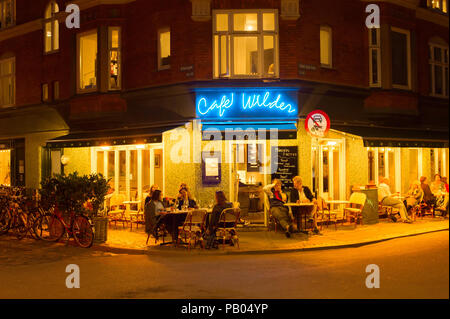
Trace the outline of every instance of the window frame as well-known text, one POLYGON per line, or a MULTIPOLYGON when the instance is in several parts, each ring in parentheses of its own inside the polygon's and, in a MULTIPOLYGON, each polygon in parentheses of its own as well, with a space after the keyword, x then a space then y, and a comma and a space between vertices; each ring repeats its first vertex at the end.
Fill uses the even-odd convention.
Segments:
POLYGON ((369 38, 369 86, 372 87, 380 87, 382 86, 381 79, 382 79, 381 74, 381 33, 379 28, 372 28, 368 30, 369 38), (377 83, 373 82, 373 72, 374 66, 372 62, 372 54, 373 50, 377 52, 377 83), (372 44, 373 40, 372 31, 374 30, 375 30, 377 39, 376 40, 376 44, 372 44))
POLYGON ((167 65, 162 65, 161 48, 161 34, 164 33, 169 32, 170 42, 169 40, 170 50, 169 49, 170 54, 169 57, 172 57, 172 35, 171 28, 169 27, 162 27, 164 28, 159 28, 157 32, 157 43, 158 41, 157 48, 157 55, 158 71, 170 69, 171 67, 172 59, 171 59, 169 64, 167 65))
POLYGON ((445 69, 448 73, 449 65, 449 47, 439 43, 429 42, 428 47, 430 54, 429 60, 430 72, 430 95, 434 97, 444 98, 448 98, 449 96, 448 80, 445 75, 445 69), (435 67, 438 66, 442 69, 442 84, 443 94, 436 94, 435 77, 435 67), (434 48, 438 48, 442 50, 442 61, 436 61, 434 55, 434 48), (447 62, 444 61, 445 49, 447 52, 447 62))
POLYGON ((13 27, 16 25, 16 1, 14 0, 0 0, 0 30, 2 30, 13 27), (5 25, 5 17, 3 14, 3 4, 7 2, 11 2, 12 4, 12 22, 11 24, 7 26, 2 26, 5 25))
MULTIPOLYGON (((393 81, 392 58, 392 46, 391 49, 391 79, 392 87, 396 89, 409 90, 413 89, 412 88, 412 75, 411 54, 411 32, 410 30, 394 27, 392 26, 390 29, 392 35, 392 32, 401 33, 401 34, 405 34, 407 38, 407 72, 408 84, 406 85, 394 84, 393 81)), ((392 41, 392 37, 391 35, 390 40, 391 41, 392 41)))
POLYGON ((46 55, 55 53, 59 52, 60 46, 59 36, 60 34, 59 21, 57 16, 60 12, 58 3, 56 1, 52 0, 45 8, 43 24, 43 30, 44 54, 46 55), (50 23, 51 34, 52 34, 50 42, 51 44, 49 51, 46 43, 46 25, 50 23), (57 37, 55 37, 55 21, 58 25, 58 32, 57 37), (50 16, 48 19, 45 15, 50 6, 50 16), (57 41, 57 49, 55 49, 55 41, 57 41), (55 11, 55 4, 58 11, 55 11))
POLYGON ((3 100, 0 100, 0 108, 5 108, 14 106, 16 101, 16 74, 15 57, 10 57, 8 58, 0 59, 0 64, 5 63, 12 62, 12 71, 10 74, 6 75, 1 75, 0 73, 0 90, 2 90, 1 84, 2 82, 1 80, 4 78, 11 78, 12 80, 12 98, 11 96, 12 103, 8 104, 3 104, 3 100))
POLYGON ((439 13, 448 14, 448 0, 438 0, 439 2, 439 7, 433 7, 433 0, 427 0, 427 5, 428 9, 435 10, 433 11, 438 11, 439 13), (445 11, 444 10, 444 3, 446 4, 445 11))
POLYGON ((110 71, 111 63, 111 52, 113 51, 117 51, 117 55, 118 59, 117 61, 118 69, 117 79, 118 87, 116 88, 112 88, 111 85, 111 76, 109 71, 108 76, 108 90, 111 91, 120 91, 122 88, 122 33, 122 28, 119 26, 109 26, 108 29, 108 68, 110 71), (118 32, 118 47, 116 48, 112 48, 112 32, 115 30, 119 31, 118 32))
POLYGON ((234 10, 213 10, 212 14, 213 16, 212 49, 213 55, 212 62, 213 79, 252 79, 256 78, 263 79, 275 79, 279 78, 279 20, 278 9, 236 9, 234 10), (258 71, 256 75, 234 74, 234 37, 247 37, 253 36, 257 37, 258 57, 258 71), (257 14, 258 29, 254 31, 234 31, 234 14, 247 14, 245 13, 257 14), (274 75, 266 73, 264 69, 264 36, 274 36, 274 75), (224 36, 226 40, 227 59, 226 64, 227 74, 221 74, 221 58, 220 39, 224 36), (266 12, 274 14, 274 31, 268 31, 263 29, 263 16, 266 12), (217 31, 217 14, 228 14, 228 31, 217 31), (215 41, 216 35, 218 38, 218 53, 215 47, 215 41), (216 76, 216 53, 218 57, 218 73, 216 76))
POLYGON ((76 34, 77 41, 76 39, 76 66, 77 70, 76 74, 77 78, 77 93, 80 94, 95 92, 99 91, 99 30, 97 28, 84 32, 76 34), (81 67, 80 44, 80 39, 84 36, 88 36, 92 34, 97 34, 97 51, 95 68, 96 82, 95 87, 86 89, 81 88, 80 82, 81 80, 81 67))
POLYGON ((333 68, 333 30, 331 26, 327 25, 320 25, 319 34, 319 42, 320 58, 319 56, 320 66, 323 68, 329 68, 329 69, 333 68), (328 46, 329 64, 326 64, 322 63, 322 57, 321 52, 322 52, 320 32, 325 31, 329 32, 329 41, 328 46))

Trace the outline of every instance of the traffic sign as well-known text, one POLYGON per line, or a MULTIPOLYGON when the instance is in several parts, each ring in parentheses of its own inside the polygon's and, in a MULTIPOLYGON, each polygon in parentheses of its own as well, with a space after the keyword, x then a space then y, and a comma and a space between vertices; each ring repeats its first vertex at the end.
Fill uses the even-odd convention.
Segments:
POLYGON ((330 120, 327 114, 324 112, 320 110, 316 110, 310 113, 309 113, 306 119, 305 124, 305 128, 308 133, 315 137, 325 137, 328 132, 330 128, 330 120))

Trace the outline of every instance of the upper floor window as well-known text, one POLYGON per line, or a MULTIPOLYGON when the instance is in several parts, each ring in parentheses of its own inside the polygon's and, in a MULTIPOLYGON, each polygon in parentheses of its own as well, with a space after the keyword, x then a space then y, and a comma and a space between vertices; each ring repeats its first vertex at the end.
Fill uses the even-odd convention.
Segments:
POLYGON ((332 31, 331 27, 327 26, 321 26, 320 29, 320 62, 322 67, 327 67, 331 68, 332 66, 332 31))
POLYGON ((98 41, 97 30, 93 30, 88 32, 77 35, 77 62, 78 92, 95 91, 97 88, 97 63, 98 41))
POLYGON ((15 23, 15 0, 0 0, 0 29, 9 27, 14 25, 15 23))
POLYGON ((371 87, 381 87, 381 62, 380 29, 378 28, 370 28, 369 31, 369 74, 370 76, 369 83, 371 87))
POLYGON ((279 72, 278 53, 278 10, 216 10, 213 15, 214 19, 213 28, 214 78, 240 78, 257 77, 261 78, 278 77, 279 72))
POLYGON ((171 48, 171 33, 169 28, 164 28, 166 29, 160 29, 158 32, 158 70, 161 70, 170 68, 171 48))
POLYGON ((15 58, 9 58, 0 60, 0 106, 4 107, 7 106, 11 106, 15 104, 15 58))
POLYGON ((59 50, 59 22, 57 16, 59 9, 58 5, 55 1, 51 1, 48 5, 45 11, 44 32, 44 47, 45 53, 53 52, 59 50))
POLYGON ((448 12, 448 0, 427 0, 427 6, 430 8, 441 11, 441 12, 446 13, 448 12))
POLYGON ((406 89, 411 89, 411 52, 410 31, 391 27, 391 38, 392 74, 392 84, 393 88, 406 89))
POLYGON ((445 46, 437 44, 430 44, 429 49, 430 76, 431 94, 432 95, 443 97, 449 97, 449 57, 448 46, 445 46))
POLYGON ((109 55, 109 63, 110 67, 109 80, 109 90, 121 90, 121 27, 109 27, 109 39, 108 43, 109 55))

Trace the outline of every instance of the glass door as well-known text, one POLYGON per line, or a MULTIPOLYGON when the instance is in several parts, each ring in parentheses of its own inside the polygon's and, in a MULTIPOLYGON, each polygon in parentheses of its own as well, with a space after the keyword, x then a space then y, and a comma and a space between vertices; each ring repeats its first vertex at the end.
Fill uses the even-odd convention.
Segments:
POLYGON ((0 150, 0 186, 11 186, 11 152, 8 148, 8 150, 0 150))

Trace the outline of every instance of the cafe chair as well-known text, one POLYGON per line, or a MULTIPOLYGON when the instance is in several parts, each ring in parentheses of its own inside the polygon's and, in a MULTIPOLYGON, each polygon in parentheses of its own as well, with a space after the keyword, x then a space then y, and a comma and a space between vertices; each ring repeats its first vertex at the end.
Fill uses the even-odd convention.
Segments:
POLYGON ((319 196, 317 200, 318 210, 317 214, 316 221, 321 223, 321 230, 323 227, 323 223, 327 222, 326 223, 328 229, 328 223, 334 223, 335 227, 335 230, 337 230, 337 224, 339 221, 343 222, 344 218, 344 212, 340 210, 331 210, 330 207, 323 198, 319 196))
POLYGON ((236 229, 237 223, 239 220, 241 212, 239 208, 228 208, 223 210, 220 216, 218 226, 216 232, 216 237, 222 241, 223 249, 227 240, 234 245, 239 249, 239 240, 238 235, 236 229))
POLYGON ((434 210, 440 213, 440 215, 444 218, 448 216, 449 206, 449 193, 446 193, 443 203, 438 208, 437 206, 434 210))
POLYGON ((124 216, 124 213, 126 209, 126 207, 123 203, 125 200, 125 196, 122 194, 113 194, 111 198, 110 199, 108 211, 108 219, 110 226, 113 221, 115 225, 116 228, 117 226, 117 222, 122 222, 124 227, 125 227, 126 220, 124 216))
POLYGON ((203 238, 202 236, 204 231, 207 212, 208 211, 204 210, 197 209, 188 213, 184 222, 182 226, 179 226, 179 235, 177 241, 177 247, 180 242, 181 238, 184 238, 184 242, 188 244, 188 250, 190 250, 192 241, 194 243, 194 247, 200 242, 203 249, 203 238))
POLYGON ((165 237, 167 233, 167 231, 164 224, 162 223, 156 227, 156 229, 153 234, 149 232, 146 243, 147 246, 151 235, 155 238, 155 244, 158 242, 159 238, 163 237, 162 238, 163 244, 165 244, 165 237))
POLYGON ((273 226, 274 231, 277 232, 278 221, 276 219, 272 214, 272 212, 270 208, 270 204, 268 196, 265 193, 264 196, 264 208, 267 212, 269 224, 268 227, 268 231, 270 231, 273 226))
POLYGON ((365 193, 355 192, 351 194, 349 201, 349 207, 344 207, 344 212, 347 218, 347 221, 351 223, 352 218, 353 219, 355 223, 355 229, 357 226, 358 219, 360 222, 362 226, 363 224, 362 213, 367 197, 365 193))

